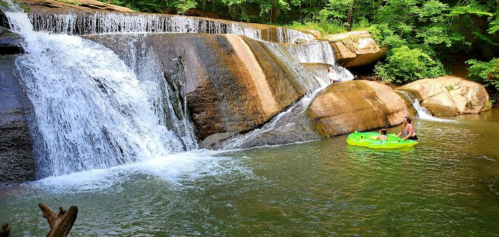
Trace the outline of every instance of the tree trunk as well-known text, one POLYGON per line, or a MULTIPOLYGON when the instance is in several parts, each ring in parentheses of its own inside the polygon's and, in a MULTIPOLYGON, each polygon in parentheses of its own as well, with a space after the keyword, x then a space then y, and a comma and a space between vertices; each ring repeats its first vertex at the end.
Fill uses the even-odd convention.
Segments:
POLYGON ((108 4, 112 4, 111 5, 113 4, 113 0, 108 0, 108 4))
POLYGON ((229 5, 230 10, 231 20, 236 20, 239 12, 239 5, 235 4, 234 4, 230 6, 229 5))
POLYGON ((10 227, 6 222, 0 229, 0 237, 10 237, 10 227))
POLYGON ((207 0, 202 0, 202 7, 203 11, 206 11, 206 4, 207 0))
POLYGON ((353 29, 352 28, 352 20, 353 10, 354 4, 354 0, 351 0, 350 7, 348 13, 348 20, 347 18, 349 30, 353 29))
POLYGON ((271 19, 270 18, 271 22, 271 23, 275 23, 276 22, 278 17, 281 13, 281 10, 277 2, 277 0, 272 0, 272 4, 271 19))
POLYGON ((39 206, 42 211, 43 215, 47 220, 51 229, 47 236, 48 237, 67 237, 77 217, 78 209, 76 206, 72 206, 65 212, 62 207, 59 207, 59 214, 57 214, 44 204, 40 202, 39 206))

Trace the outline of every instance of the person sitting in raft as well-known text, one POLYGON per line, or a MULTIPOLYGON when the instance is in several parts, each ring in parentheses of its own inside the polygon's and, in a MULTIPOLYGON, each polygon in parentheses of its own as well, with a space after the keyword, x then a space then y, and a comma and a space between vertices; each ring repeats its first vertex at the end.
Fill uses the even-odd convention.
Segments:
POLYGON ((333 67, 329 66, 331 67, 328 67, 328 72, 329 72, 327 76, 331 84, 332 84, 336 82, 340 82, 343 80, 339 78, 338 78, 337 74, 334 72, 333 67))
POLYGON ((388 140, 387 133, 386 129, 381 129, 379 132, 380 135, 375 139, 377 140, 388 140))
POLYGON ((403 121, 403 125, 401 131, 397 136, 399 137, 402 135, 404 136, 400 137, 404 140, 408 140, 408 139, 417 141, 418 139, 418 138, 414 130, 414 128, 412 124, 411 123, 411 119, 408 117, 404 117, 403 121))

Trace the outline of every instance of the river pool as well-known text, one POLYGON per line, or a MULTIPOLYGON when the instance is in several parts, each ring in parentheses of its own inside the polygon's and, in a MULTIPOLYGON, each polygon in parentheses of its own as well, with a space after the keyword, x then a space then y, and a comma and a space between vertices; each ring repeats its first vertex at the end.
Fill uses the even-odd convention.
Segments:
MULTIPOLYGON (((50 178, 17 186, 0 189, 0 222, 9 222, 13 236, 45 236, 49 228, 36 204, 43 202, 54 210, 61 206, 67 208, 72 205, 78 206, 79 213, 71 236, 499 236, 499 109, 477 115, 466 115, 443 121, 435 121, 418 119, 413 122, 421 142, 415 148, 376 150, 347 145, 344 136, 306 143, 228 152, 216 152, 198 151, 157 158, 135 164, 50 178)), ((399 128, 389 128, 388 133, 398 132, 399 128)))

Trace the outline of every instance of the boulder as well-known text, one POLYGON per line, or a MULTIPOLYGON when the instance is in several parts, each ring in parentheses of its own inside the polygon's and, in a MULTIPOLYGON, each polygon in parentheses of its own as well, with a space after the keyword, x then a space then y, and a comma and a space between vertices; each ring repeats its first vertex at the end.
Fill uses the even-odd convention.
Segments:
POLYGON ((388 86, 375 82, 361 80, 363 81, 351 81, 332 84, 322 91, 318 93, 311 103, 310 103, 306 112, 316 130, 320 132, 324 137, 350 133, 354 131, 364 131, 378 128, 394 126, 400 124, 405 116, 414 116, 412 110, 409 110, 404 100, 388 86))
POLYGON ((449 117, 461 114, 475 114, 490 108, 488 106, 489 100, 489 96, 486 90, 481 84, 455 76, 445 76, 433 79, 424 79, 413 82, 398 88, 397 90, 405 91, 415 96, 420 102, 421 106, 425 107, 431 114, 440 117, 449 117))
POLYGON ((373 63, 377 61, 381 58, 385 56, 386 49, 379 46, 374 40, 368 31, 354 31, 335 35, 330 35, 325 38, 331 42, 331 43, 336 50, 336 56, 340 63, 344 67, 351 67, 368 65, 373 63))
POLYGON ((0 55, 0 151, 0 186, 25 182, 35 179, 35 162, 33 158, 33 146, 31 141, 30 130, 28 124, 28 119, 31 109, 29 102, 18 81, 18 73, 14 62, 17 56, 11 55, 0 55))
POLYGON ((4 27, 0 26, 0 55, 13 54, 23 53, 24 51, 23 46, 22 48, 23 37, 18 34, 11 31, 4 27))

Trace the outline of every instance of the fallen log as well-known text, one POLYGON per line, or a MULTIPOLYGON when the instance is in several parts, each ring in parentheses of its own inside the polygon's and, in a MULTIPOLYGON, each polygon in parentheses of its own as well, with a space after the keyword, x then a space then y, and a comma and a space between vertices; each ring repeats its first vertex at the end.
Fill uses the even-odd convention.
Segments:
POLYGON ((57 214, 44 204, 40 202, 39 206, 42 211, 44 217, 49 223, 51 229, 47 236, 48 237, 67 237, 77 217, 78 209, 76 206, 72 206, 65 212, 62 207, 59 207, 59 214, 57 214))
POLYGON ((0 237, 10 237, 10 227, 6 222, 0 229, 0 237))

